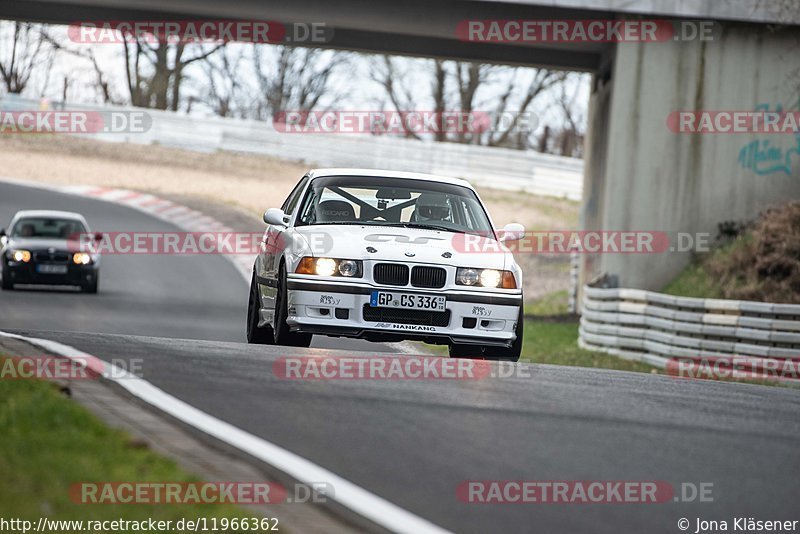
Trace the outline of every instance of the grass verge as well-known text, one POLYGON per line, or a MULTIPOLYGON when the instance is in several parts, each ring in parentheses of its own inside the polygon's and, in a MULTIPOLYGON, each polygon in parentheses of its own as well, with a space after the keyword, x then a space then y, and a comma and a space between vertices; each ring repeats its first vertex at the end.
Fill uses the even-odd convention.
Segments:
MULTIPOLYGON (((703 298, 726 298, 723 284, 721 283, 719 274, 714 274, 720 267, 728 265, 736 261, 735 257, 751 242, 747 237, 742 237, 734 241, 719 247, 708 253, 695 257, 687 267, 662 290, 663 293, 679 296, 703 298)), ((737 291, 741 289, 739 281, 733 280, 737 291)))
POLYGON ((625 360, 605 353, 585 350, 578 347, 578 324, 574 322, 559 322, 532 320, 526 320, 522 355, 520 361, 561 365, 643 372, 650 373, 656 369, 646 364, 625 360))
POLYGON ((756 220, 747 222, 728 221, 719 225, 719 236, 717 244, 710 252, 699 255, 682 273, 665 288, 665 292, 676 295, 795 304, 800 302, 800 201, 792 201, 771 207, 760 214, 756 220))
POLYGON ((565 315, 568 313, 568 290, 561 290, 546 294, 540 298, 530 303, 525 303, 524 311, 526 315, 550 316, 565 315))
POLYGON ((118 481, 189 482, 200 480, 180 469, 175 463, 133 442, 126 433, 107 427, 83 407, 63 397, 51 383, 35 380, 0 380, 0 512, 0 517, 36 521, 40 517, 63 520, 171 520, 204 518, 242 518, 252 516, 236 506, 214 504, 188 505, 77 504, 70 499, 69 489, 72 484, 85 481, 104 482, 118 481))
POLYGON ((633 371, 650 373, 657 369, 646 364, 626 360, 601 352, 585 350, 578 347, 578 323, 574 316, 567 315, 568 291, 558 291, 549 294, 525 306, 526 319, 522 352, 520 361, 561 365, 633 371))
MULTIPOLYGON (((608 369, 649 373, 654 374, 665 374, 665 371, 643 363, 626 360, 603 352, 585 350, 578 347, 578 324, 574 316, 566 315, 566 292, 554 292, 537 301, 525 306, 526 316, 524 339, 520 361, 560 365, 608 369)), ((716 376, 709 371, 698 371, 695 380, 705 380, 735 382, 759 385, 797 388, 797 385, 789 382, 781 382, 775 379, 744 378, 716 376)), ((682 291, 686 289, 691 281, 695 287, 700 289, 704 279, 694 283, 687 273, 682 291)))

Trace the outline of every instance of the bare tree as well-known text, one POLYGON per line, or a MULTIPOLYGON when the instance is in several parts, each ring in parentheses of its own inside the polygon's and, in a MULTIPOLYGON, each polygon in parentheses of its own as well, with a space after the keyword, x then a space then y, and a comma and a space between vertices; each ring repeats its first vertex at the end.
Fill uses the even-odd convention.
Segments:
POLYGON ((185 77, 185 70, 188 65, 207 58, 224 47, 224 43, 213 45, 188 45, 184 43, 169 43, 159 42, 151 43, 147 36, 123 34, 123 45, 125 53, 126 81, 132 105, 141 107, 177 111, 181 103, 181 88, 185 77), (186 57, 187 49, 197 50, 196 54, 186 57))
MULTIPOLYGON (((434 104, 434 111, 438 120, 436 121, 441 124, 441 118, 447 110, 447 95, 446 90, 447 74, 444 61, 436 59, 434 62, 434 71, 432 85, 432 93, 434 104)), ((446 132, 442 127, 433 134, 436 141, 446 141, 446 132)))
POLYGON ((343 96, 331 88, 331 77, 348 59, 344 53, 313 49, 278 47, 270 59, 264 52, 266 45, 254 45, 252 58, 257 88, 257 95, 251 104, 251 115, 256 119, 265 120, 282 111, 290 111, 309 112, 320 108, 324 98, 328 106, 333 105, 343 96))
POLYGON ((47 78, 53 62, 53 52, 45 37, 43 26, 26 22, 0 22, 0 76, 5 90, 9 93, 22 93, 28 85, 35 68, 41 69, 45 65, 47 78))
POLYGON ((579 86, 577 78, 573 83, 562 83, 560 87, 560 92, 558 100, 560 111, 564 118, 564 125, 560 133, 559 146, 560 154, 566 156, 581 156, 583 151, 583 143, 584 137, 583 124, 585 124, 585 117, 582 112, 582 108, 577 105, 577 99, 579 95, 579 86))
POLYGON ((199 100, 211 108, 216 115, 223 117, 242 116, 245 112, 246 103, 242 94, 244 89, 240 72, 245 60, 245 51, 242 47, 237 49, 227 48, 220 53, 209 57, 200 62, 204 74, 203 87, 199 100))
MULTIPOLYGON (((491 146, 513 146, 517 148, 527 148, 531 132, 522 132, 520 120, 523 114, 528 112, 537 97, 564 79, 564 74, 542 69, 534 70, 527 83, 520 82, 519 69, 471 62, 451 62, 440 60, 428 60, 428 70, 420 70, 416 76, 428 77, 430 81, 430 95, 413 88, 413 76, 404 71, 399 60, 386 56, 373 61, 372 79, 381 86, 392 107, 400 113, 422 108, 420 102, 429 98, 433 103, 435 114, 440 115, 446 112, 460 112, 485 123, 483 128, 461 128, 449 134, 443 127, 432 133, 435 141, 450 141, 480 144, 491 146), (486 119, 477 114, 485 105, 486 119)), ((408 131, 407 125, 403 123, 407 137, 420 138, 419 132, 408 131)))
MULTIPOLYGON (((102 102, 108 104, 122 104, 124 100, 112 87, 109 75, 100 65, 96 56, 94 48, 90 47, 82 47, 72 48, 49 34, 45 34, 45 38, 50 45, 56 52, 68 54, 86 61, 91 67, 94 78, 94 86, 102 102)), ((62 95, 63 100, 66 100, 67 95, 67 91, 70 81, 69 77, 65 77, 62 95)))
MULTIPOLYGON (((497 106, 495 110, 493 125, 485 142, 488 146, 507 146, 512 139, 512 134, 518 131, 518 127, 525 114, 531 113, 532 103, 543 93, 557 84, 563 84, 566 73, 550 71, 545 69, 537 69, 529 81, 521 91, 517 91, 518 86, 515 82, 519 77, 513 76, 504 93, 497 101, 497 106), (509 103, 513 95, 518 92, 521 100, 511 109, 509 103), (504 118, 506 125, 500 124, 504 118)), ((525 149, 532 132, 522 132, 511 144, 516 148, 525 149), (524 147, 520 144, 524 142, 524 147)))
MULTIPOLYGON (((410 111, 420 109, 417 103, 417 91, 407 83, 409 78, 397 59, 386 55, 373 59, 371 67, 371 78, 383 88, 385 94, 394 110, 400 114, 404 114, 410 111)), ((432 82, 431 90, 437 111, 444 111, 446 107, 445 85, 446 77, 442 63, 433 59, 434 75, 432 82)), ((401 123, 405 137, 420 139, 419 134, 411 130, 404 119, 401 123)), ((443 135, 437 140, 445 140, 443 135)))
POLYGON ((541 152, 548 152, 561 155, 582 158, 586 124, 585 107, 579 104, 584 75, 570 72, 556 87, 553 93, 555 104, 552 108, 556 112, 556 116, 552 118, 550 124, 545 125, 543 132, 539 138, 537 150, 541 152))

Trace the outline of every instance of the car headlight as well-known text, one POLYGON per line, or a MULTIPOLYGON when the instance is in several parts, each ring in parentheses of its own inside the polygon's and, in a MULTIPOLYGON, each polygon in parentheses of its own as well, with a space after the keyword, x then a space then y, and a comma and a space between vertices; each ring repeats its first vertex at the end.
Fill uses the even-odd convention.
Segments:
POLYGON ((475 269, 467 268, 459 268, 457 272, 456 280, 457 284, 463 285, 472 286, 477 284, 479 280, 479 271, 475 269))
POLYGON ((337 264, 334 259, 326 258, 319 258, 315 263, 315 274, 323 276, 333 276, 336 272, 337 264))
POLYGON ((498 287, 501 281, 502 277, 500 271, 492 269, 484 269, 480 275, 480 285, 484 287, 498 287))
POLYGON ((28 263, 31 259, 31 252, 27 250, 21 249, 17 249, 8 251, 7 257, 12 260, 18 262, 23 262, 28 263))
POLYGON ((505 270, 466 268, 458 268, 456 275, 456 284, 460 285, 510 289, 516 289, 516 281, 512 272, 505 270))
POLYGON ((92 258, 90 254, 82 252, 78 252, 73 254, 72 262, 78 265, 86 265, 92 263, 92 258))
POLYGON ((324 276, 339 276, 351 278, 361 277, 363 272, 363 265, 361 260, 323 258, 303 257, 296 268, 295 273, 302 274, 310 274, 324 276))
POLYGON ((347 277, 352 277, 356 276, 360 270, 359 266, 359 262, 352 260, 339 260, 337 270, 340 275, 347 277))

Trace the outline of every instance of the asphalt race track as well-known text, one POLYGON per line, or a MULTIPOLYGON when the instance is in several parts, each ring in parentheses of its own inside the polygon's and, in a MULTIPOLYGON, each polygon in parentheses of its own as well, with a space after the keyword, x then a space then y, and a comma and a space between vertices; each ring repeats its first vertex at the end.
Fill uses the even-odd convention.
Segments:
MULTIPOLYGON (((331 349, 292 349, 248 345, 242 342, 247 288, 238 273, 222 257, 105 256, 99 296, 48 290, 27 290, 0 293, 0 329, 59 341, 107 360, 141 358, 143 377, 158 387, 216 417, 292 451, 442 527, 459 532, 660 532, 679 533, 678 519, 689 518, 693 533, 696 518, 732 521, 738 516, 766 520, 792 519, 800 489, 800 395, 793 389, 678 379, 657 375, 525 364, 518 367, 527 376, 466 381, 357 380, 315 381, 282 380, 273 374, 272 363, 282 355, 333 354, 331 349), (712 484, 711 502, 635 504, 467 504, 456 498, 456 487, 467 480, 588 481, 666 481, 680 497, 681 483, 712 484)), ((59 195, 0 183, 0 220, 6 224, 14 210, 30 207, 82 210, 95 230, 165 230, 170 226, 123 207, 59 195)))
POLYGON ((424 518, 455 532, 665 532, 676 532, 679 518, 727 519, 744 515, 764 519, 791 519, 800 487, 800 420, 800 396, 791 389, 681 379, 635 373, 524 364, 531 377, 461 381, 386 381, 374 380, 304 381, 280 379, 273 374, 272 363, 282 355, 333 354, 326 349, 299 350, 228 343, 134 337, 21 331, 28 336, 47 337, 108 360, 141 358, 144 379, 214 416, 290 450, 424 518), (680 495, 680 483, 713 483, 713 503, 615 504, 467 504, 456 499, 456 487, 465 480, 588 480, 667 481, 680 495))
MULTIPOLYGON (((30 286, 0 293, 0 328, 128 334, 162 337, 245 342, 245 319, 249 287, 227 259, 219 255, 105 255, 101 259, 100 289, 98 295, 85 295, 72 288, 54 288, 43 286, 30 286)), ((53 209, 80 212, 85 216, 92 230, 101 232, 180 231, 177 227, 131 208, 107 202, 35 188, 25 187, 0 181, 0 227, 7 227, 16 211, 24 209, 53 209)), ((354 350, 389 351, 391 347, 364 341, 317 337, 313 346, 354 350)))

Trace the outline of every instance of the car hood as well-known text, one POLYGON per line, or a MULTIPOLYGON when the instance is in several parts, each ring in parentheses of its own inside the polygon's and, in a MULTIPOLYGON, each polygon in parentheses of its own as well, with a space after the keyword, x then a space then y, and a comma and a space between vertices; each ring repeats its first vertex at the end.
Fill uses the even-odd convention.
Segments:
MULTIPOLYGON (((25 238, 15 237, 9 239, 5 248, 10 249, 43 250, 51 248, 61 251, 66 251, 70 249, 70 246, 67 239, 39 238, 25 238)), ((72 246, 74 247, 74 242, 72 246)))
POLYGON ((315 256, 325 256, 337 258, 444 264, 457 266, 502 269, 507 268, 513 259, 510 252, 494 239, 450 232, 415 228, 337 225, 312 225, 295 228, 297 232, 305 238, 315 256), (368 247, 373 248, 375 252, 368 251, 368 247), (465 243, 465 239, 470 239, 469 243, 465 243))

